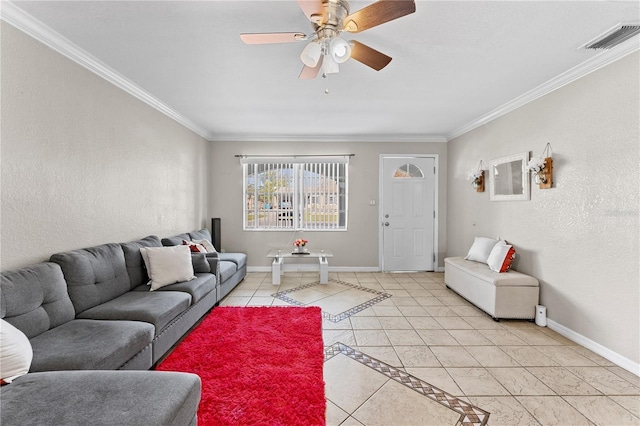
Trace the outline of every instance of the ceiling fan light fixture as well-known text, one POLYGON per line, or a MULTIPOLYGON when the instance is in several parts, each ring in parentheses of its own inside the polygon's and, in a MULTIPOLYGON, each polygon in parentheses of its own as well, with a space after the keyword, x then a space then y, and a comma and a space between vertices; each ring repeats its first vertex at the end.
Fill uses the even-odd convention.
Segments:
POLYGON ((346 62, 349 58, 351 53, 351 46, 348 42, 343 39, 339 37, 332 38, 330 45, 330 50, 332 58, 338 64, 346 62))
POLYGON ((333 59, 332 55, 328 54, 327 53, 324 57, 323 61, 322 68, 324 74, 328 74, 339 73, 339 66, 337 62, 333 59))
POLYGON ((321 45, 315 41, 310 42, 312 43, 307 44, 303 50, 300 56, 301 61, 307 66, 313 68, 317 65, 321 55, 322 51, 321 45))

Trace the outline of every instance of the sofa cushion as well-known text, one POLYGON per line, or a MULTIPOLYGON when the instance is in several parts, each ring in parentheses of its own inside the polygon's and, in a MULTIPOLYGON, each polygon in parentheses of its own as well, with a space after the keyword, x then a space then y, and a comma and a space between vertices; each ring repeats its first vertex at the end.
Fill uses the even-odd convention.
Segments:
POLYGON ((201 381, 197 375, 186 373, 147 371, 73 371, 59 372, 32 373, 17 379, 11 386, 2 386, 0 401, 0 423, 4 426, 27 425, 63 425, 67 426, 94 425, 148 425, 181 426, 193 424, 199 403, 201 391, 201 381))
POLYGON ((131 286, 122 248, 119 244, 105 244, 99 246, 51 255, 51 261, 60 265, 66 281, 68 294, 74 306, 76 314, 111 300, 131 290, 131 286))
MULTIPOLYGON (((214 275, 209 273, 204 273, 200 274, 196 274, 196 278, 190 281, 167 285, 155 291, 157 292, 168 291, 176 291, 188 293, 191 297, 191 305, 195 304, 210 292, 215 290, 215 285, 216 281, 214 275)), ((142 292, 149 292, 149 287, 145 285, 141 285, 135 289, 135 291, 142 292)))
POLYGON ((161 240, 163 246, 172 246, 181 245, 183 240, 191 240, 191 237, 186 233, 182 233, 184 234, 180 234, 170 237, 166 237, 161 240))
POLYGON ((0 316, 24 333, 28 338, 32 338, 50 329, 72 320, 75 315, 74 307, 67 292, 67 286, 59 264, 45 262, 13 271, 2 272, 0 282, 0 316))
POLYGON ((235 274, 238 269, 237 265, 233 262, 229 261, 219 261, 218 263, 219 267, 219 271, 221 284, 225 282, 228 279, 235 274))
POLYGON ((211 235, 208 229, 207 228, 203 228, 197 231, 189 232, 189 240, 200 240, 205 239, 209 241, 210 243, 212 240, 211 235))
POLYGON ((33 351, 29 340, 26 335, 9 323, 0 318, 0 378, 2 382, 9 383, 16 378, 25 374, 29 371, 33 356, 33 351))
POLYGON ((109 321, 78 319, 64 324, 39 335, 31 340, 34 354, 31 371, 76 370, 111 370, 119 368, 152 342, 154 335, 154 326, 148 323, 139 321, 109 321))
POLYGON ((229 261, 234 263, 237 265, 237 269, 240 269, 246 266, 247 260, 247 255, 243 253, 218 253, 219 261, 229 261))
POLYGON ((155 325, 155 336, 172 321, 189 307, 191 303, 191 297, 188 293, 175 291, 149 292, 131 291, 103 304, 94 307, 79 314, 77 318, 105 320, 121 320, 142 321, 155 325))
POLYGON ((124 254, 126 267, 130 280, 130 284, 132 289, 137 287, 142 284, 146 284, 149 280, 145 265, 139 248, 148 247, 162 247, 159 237, 152 235, 139 240, 121 244, 124 254))

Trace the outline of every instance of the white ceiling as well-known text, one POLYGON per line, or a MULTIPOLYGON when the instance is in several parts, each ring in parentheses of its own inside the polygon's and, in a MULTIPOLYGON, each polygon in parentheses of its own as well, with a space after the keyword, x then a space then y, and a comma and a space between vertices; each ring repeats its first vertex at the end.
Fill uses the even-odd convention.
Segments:
MULTIPOLYGON (((27 13, 27 20, 48 27, 45 38, 57 33, 112 74, 129 81, 149 99, 157 99, 175 115, 211 140, 304 140, 348 138, 370 140, 447 140, 524 100, 528 100, 555 84, 576 74, 576 69, 592 67, 612 52, 588 51, 580 47, 620 23, 640 22, 640 1, 416 1, 416 13, 357 34, 342 33, 345 39, 355 39, 393 57, 392 62, 379 73, 351 59, 327 80, 297 80, 302 65, 298 56, 306 44, 244 45, 238 35, 244 32, 311 32, 311 26, 294 0, 263 1, 14 1, 12 5, 27 13), (327 84, 330 94, 323 93, 327 84)), ((372 2, 351 1, 352 13, 372 2)), ((636 50, 639 42, 637 36, 623 45, 636 50)))

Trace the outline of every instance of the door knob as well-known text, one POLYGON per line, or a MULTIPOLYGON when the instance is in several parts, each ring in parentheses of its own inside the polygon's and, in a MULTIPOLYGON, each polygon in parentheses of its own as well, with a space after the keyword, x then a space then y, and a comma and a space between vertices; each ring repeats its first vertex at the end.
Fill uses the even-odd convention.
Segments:
POLYGON ((384 225, 385 226, 389 226, 389 222, 385 222, 384 225))

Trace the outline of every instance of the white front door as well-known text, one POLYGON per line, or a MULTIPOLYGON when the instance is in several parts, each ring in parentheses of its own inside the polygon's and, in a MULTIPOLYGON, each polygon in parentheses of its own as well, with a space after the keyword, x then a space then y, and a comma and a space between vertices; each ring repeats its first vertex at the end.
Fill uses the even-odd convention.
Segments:
POLYGON ((382 270, 387 271, 433 271, 435 262, 434 255, 435 195, 435 157, 405 157, 383 156, 381 173, 382 197, 381 207, 382 219, 382 270))

